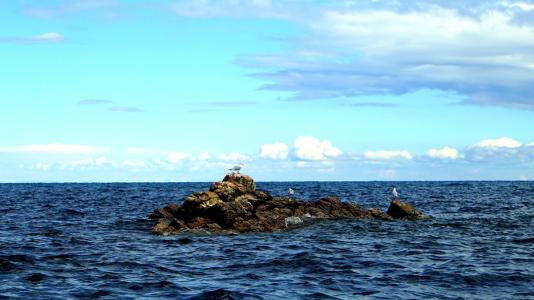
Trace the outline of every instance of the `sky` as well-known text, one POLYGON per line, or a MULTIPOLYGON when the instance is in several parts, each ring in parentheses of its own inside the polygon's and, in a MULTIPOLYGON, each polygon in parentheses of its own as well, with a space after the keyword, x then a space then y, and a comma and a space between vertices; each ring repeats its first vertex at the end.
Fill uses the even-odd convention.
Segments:
POLYGON ((534 1, 427 1, 363 0, 358 1, 296 0, 289 1, 247 0, 122 1, 115 0, 32 1, 0 0, 0 182, 81 182, 212 181, 221 179, 233 164, 244 163, 243 172, 260 181, 483 180, 534 180, 534 1))

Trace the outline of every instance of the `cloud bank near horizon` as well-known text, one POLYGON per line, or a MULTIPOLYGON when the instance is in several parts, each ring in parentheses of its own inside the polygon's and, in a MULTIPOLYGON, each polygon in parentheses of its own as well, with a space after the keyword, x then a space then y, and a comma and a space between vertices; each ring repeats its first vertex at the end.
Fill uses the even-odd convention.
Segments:
MULTIPOLYGON (((431 148, 425 153, 411 153, 406 150, 378 150, 353 153, 346 149, 342 151, 331 142, 310 136, 300 136, 295 138, 292 145, 281 142, 260 145, 258 153, 239 153, 235 152, 215 154, 206 152, 195 154, 178 151, 169 151, 147 147, 131 147, 116 151, 105 147, 71 144, 40 144, 0 147, 0 155, 16 155, 20 169, 38 172, 48 172, 53 170, 74 171, 82 172, 96 170, 116 169, 134 173, 146 173, 161 171, 199 172, 205 174, 224 171, 239 162, 244 162, 250 172, 262 172, 274 168, 280 171, 304 172, 320 174, 334 174, 348 168, 360 168, 363 172, 374 171, 368 175, 370 180, 391 180, 398 179, 399 169, 415 170, 421 167, 450 166, 466 166, 477 169, 486 165, 515 164, 530 168, 534 159, 534 143, 525 144, 508 137, 482 140, 461 150, 446 146, 442 148, 431 148)), ((523 173, 513 178, 503 178, 508 179, 531 178, 523 173)))

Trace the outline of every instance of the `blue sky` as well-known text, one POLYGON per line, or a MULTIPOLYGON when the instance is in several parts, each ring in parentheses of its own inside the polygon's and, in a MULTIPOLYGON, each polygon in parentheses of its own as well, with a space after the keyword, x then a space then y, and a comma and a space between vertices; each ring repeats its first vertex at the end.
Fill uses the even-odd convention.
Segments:
POLYGON ((260 180, 534 180, 534 1, 448 1, 268 1, 121 1, 117 0, 55 1, 0 1, 0 182, 129 181, 213 181, 223 176, 227 168, 239 162, 245 163, 244 171, 260 180))

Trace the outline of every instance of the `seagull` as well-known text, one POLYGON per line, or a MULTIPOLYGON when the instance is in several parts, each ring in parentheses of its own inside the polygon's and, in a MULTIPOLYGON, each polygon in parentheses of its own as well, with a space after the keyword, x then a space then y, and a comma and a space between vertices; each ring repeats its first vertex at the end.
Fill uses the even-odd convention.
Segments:
POLYGON ((398 198, 398 193, 395 187, 394 187, 392 191, 393 198, 396 199, 398 198))
POLYGON ((294 195, 294 190, 291 188, 288 189, 288 194, 290 197, 294 195))
POLYGON ((243 163, 238 163, 240 164, 236 165, 229 169, 227 170, 238 174, 241 172, 239 172, 244 165, 243 163))

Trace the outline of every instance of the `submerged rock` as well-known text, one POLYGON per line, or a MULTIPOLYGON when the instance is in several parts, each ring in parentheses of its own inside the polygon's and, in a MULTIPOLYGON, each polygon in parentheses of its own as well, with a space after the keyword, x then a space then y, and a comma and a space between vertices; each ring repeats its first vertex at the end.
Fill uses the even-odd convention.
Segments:
POLYGON ((377 209, 366 210, 356 204, 343 202, 335 196, 330 196, 314 201, 306 201, 283 197, 272 197, 268 192, 256 190, 256 185, 253 179, 249 176, 237 173, 225 175, 224 181, 212 183, 209 191, 197 192, 186 197, 182 205, 172 204, 165 207, 156 209, 149 217, 155 221, 153 232, 166 235, 192 230, 203 230, 211 232, 267 232, 283 230, 306 223, 310 220, 351 218, 391 220, 397 218, 416 219, 424 215, 410 205, 399 200, 393 200, 387 214, 377 209))

